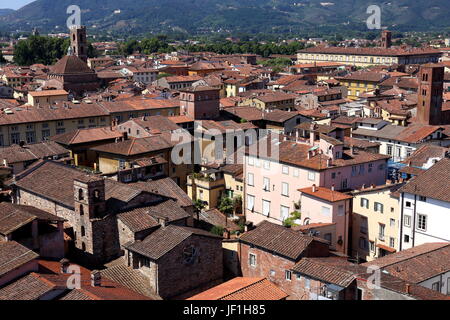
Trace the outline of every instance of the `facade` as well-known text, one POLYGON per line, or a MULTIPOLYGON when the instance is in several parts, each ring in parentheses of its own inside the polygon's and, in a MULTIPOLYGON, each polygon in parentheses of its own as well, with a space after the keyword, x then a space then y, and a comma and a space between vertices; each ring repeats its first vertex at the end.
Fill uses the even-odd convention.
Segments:
POLYGON ((419 64, 434 63, 438 62, 442 54, 439 50, 424 48, 412 49, 410 50, 398 48, 367 48, 319 47, 310 48, 299 51, 297 59, 298 63, 331 62, 337 62, 360 67, 366 67, 376 65, 409 64, 419 64))
POLYGON ((53 102, 60 101, 68 101, 68 93, 64 90, 42 90, 44 91, 39 91, 29 92, 28 95, 28 103, 33 106, 44 105, 51 105, 55 103, 53 102))
POLYGON ((325 139, 321 139, 313 144, 288 141, 284 141, 279 144, 279 159, 273 159, 246 154, 244 165, 244 175, 246 179, 244 200, 247 220, 256 223, 267 220, 280 225, 293 212, 299 209, 300 193, 298 189, 310 187, 314 185, 330 189, 334 187, 336 191, 343 191, 358 188, 364 185, 381 185, 385 183, 387 170, 387 156, 361 151, 355 152, 348 149, 343 149, 343 145, 331 146, 325 139))
POLYGON ((195 120, 215 119, 219 117, 220 101, 220 89, 209 87, 198 86, 181 90, 180 99, 180 114, 185 115, 195 120))
POLYGON ((400 250, 412 248, 425 243, 436 242, 450 242, 450 234, 448 226, 450 222, 450 206, 448 188, 442 187, 448 185, 448 180, 450 164, 450 159, 444 158, 427 170, 408 182, 405 186, 400 189, 400 210, 402 224, 400 230, 400 250))
POLYGON ((380 257, 400 251, 400 230, 402 222, 400 219, 399 195, 395 192, 404 184, 389 184, 381 186, 367 186, 363 189, 352 191, 353 199, 352 226, 352 249, 351 256, 361 261, 371 261, 380 257))

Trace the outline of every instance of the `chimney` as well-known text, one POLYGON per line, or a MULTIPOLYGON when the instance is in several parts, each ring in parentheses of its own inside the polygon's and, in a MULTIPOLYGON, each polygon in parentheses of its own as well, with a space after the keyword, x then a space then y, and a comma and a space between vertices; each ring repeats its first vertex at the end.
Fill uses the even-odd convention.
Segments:
POLYGON ((93 270, 91 273, 91 286, 94 287, 100 287, 101 285, 101 273, 97 270, 93 270))
POLYGON ((336 185, 332 184, 331 189, 333 191, 335 191, 335 186, 336 185))
POLYGON ((410 284, 407 283, 406 286, 406 293, 409 294, 410 294, 410 284))
POLYGON ((168 222, 168 218, 163 217, 159 217, 158 219, 158 223, 162 226, 161 227, 165 228, 166 227, 168 222))
POLYGON ((313 193, 317 191, 316 185, 314 183, 312 186, 312 191, 313 193))
POLYGON ((327 168, 331 167, 332 160, 331 159, 327 159, 327 168))
POLYGON ((64 274, 68 273, 68 269, 70 265, 70 263, 68 259, 64 258, 60 260, 60 271, 63 275, 64 274))

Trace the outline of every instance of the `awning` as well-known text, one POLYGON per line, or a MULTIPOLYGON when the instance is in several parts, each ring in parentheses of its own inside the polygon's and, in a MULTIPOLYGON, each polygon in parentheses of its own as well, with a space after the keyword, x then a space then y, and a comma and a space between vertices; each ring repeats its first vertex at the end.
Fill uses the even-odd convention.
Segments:
POLYGON ((392 248, 382 244, 377 244, 376 246, 381 249, 382 249, 391 253, 395 253, 396 251, 396 249, 392 248))

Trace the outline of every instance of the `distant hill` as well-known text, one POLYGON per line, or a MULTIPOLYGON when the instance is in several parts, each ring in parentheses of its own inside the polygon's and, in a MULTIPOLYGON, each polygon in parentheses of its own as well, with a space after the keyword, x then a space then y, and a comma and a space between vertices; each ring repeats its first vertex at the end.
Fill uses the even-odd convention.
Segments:
MULTIPOLYGON (((368 17, 366 11, 369 4, 378 4, 382 9, 382 24, 394 30, 406 31, 411 30, 437 30, 450 27, 450 0, 444 0, 314 0, 77 0, 76 3, 82 8, 82 23, 87 25, 91 31, 108 32, 114 34, 143 34, 149 32, 157 33, 172 31, 179 31, 199 34, 223 31, 250 33, 284 33, 327 28, 331 30, 367 30, 365 22, 368 17)), ((38 0, 18 10, 0 17, 0 30, 17 30, 31 31, 34 26, 43 31, 66 31, 66 8, 75 2, 71 0, 38 0)))
POLYGON ((2 16, 10 14, 14 12, 16 10, 10 9, 0 9, 0 16, 2 16))

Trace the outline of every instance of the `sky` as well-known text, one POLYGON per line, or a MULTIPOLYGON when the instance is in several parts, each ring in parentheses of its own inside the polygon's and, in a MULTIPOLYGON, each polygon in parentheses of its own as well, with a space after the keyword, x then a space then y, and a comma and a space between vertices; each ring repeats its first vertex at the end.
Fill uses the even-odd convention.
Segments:
POLYGON ((0 9, 8 8, 13 9, 18 9, 31 2, 35 0, 0 0, 0 9))

